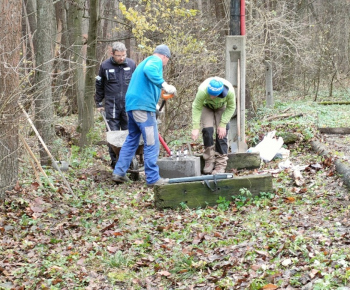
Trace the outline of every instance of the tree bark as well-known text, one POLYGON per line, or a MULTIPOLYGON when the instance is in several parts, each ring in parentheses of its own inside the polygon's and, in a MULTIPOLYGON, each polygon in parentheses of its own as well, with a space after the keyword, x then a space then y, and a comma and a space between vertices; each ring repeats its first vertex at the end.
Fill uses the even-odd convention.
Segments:
POLYGON ((1 54, 0 67, 0 122, 0 200, 4 199, 6 191, 12 189, 17 182, 18 178, 18 114, 17 107, 19 79, 16 69, 20 61, 21 18, 22 6, 22 1, 16 0, 10 0, 8 1, 0 1, 0 40, 1 38, 0 47, 1 54))
MULTIPOLYGON (((34 36, 35 49, 36 53, 36 70, 35 75, 36 87, 35 110, 35 125, 42 138, 48 147, 52 144, 54 136, 53 121, 53 114, 54 116, 51 86, 51 77, 53 57, 53 43, 54 31, 52 31, 53 8, 53 4, 52 0, 37 0, 37 30, 34 36)), ((47 165, 51 164, 51 160, 41 144, 39 142, 40 158, 42 165, 47 165)))
POLYGON ((56 24, 57 28, 57 39, 55 53, 55 65, 54 69, 55 73, 54 78, 54 83, 55 89, 53 98, 55 105, 58 114, 67 114, 67 109, 65 108, 58 111, 59 106, 63 98, 69 94, 70 90, 70 74, 71 74, 69 62, 71 53, 70 54, 69 44, 67 22, 67 12, 64 1, 59 1, 55 3, 56 24))
MULTIPOLYGON (((70 98, 69 103, 72 113, 78 113, 78 108, 82 106, 77 103, 82 102, 84 85, 84 78, 82 50, 83 41, 82 30, 82 24, 83 8, 84 0, 74 0, 69 3, 68 15, 69 39, 70 49, 72 52, 70 59, 70 64, 72 68, 74 68, 72 87, 69 97, 70 98)), ((80 131, 81 121, 83 121, 79 119, 78 124, 78 128, 80 131)))
POLYGON ((81 147, 88 145, 90 141, 87 137, 87 135, 94 126, 94 102, 95 80, 96 55, 97 30, 98 22, 98 14, 99 0, 95 0, 90 2, 89 15, 89 28, 88 37, 86 66, 87 68, 85 83, 85 86, 83 102, 81 104, 83 108, 79 108, 80 118, 78 118, 82 120, 82 126, 80 142, 81 147))

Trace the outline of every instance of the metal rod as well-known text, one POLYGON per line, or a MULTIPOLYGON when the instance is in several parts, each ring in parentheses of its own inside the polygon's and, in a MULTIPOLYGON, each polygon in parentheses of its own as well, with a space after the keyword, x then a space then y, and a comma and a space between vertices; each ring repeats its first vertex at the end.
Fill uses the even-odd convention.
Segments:
POLYGON ((245 35, 245 0, 241 0, 240 15, 240 20, 241 28, 240 26, 241 30, 240 28, 241 32, 241 35, 245 35))
POLYGON ((189 182, 196 181, 213 180, 226 179, 233 178, 233 174, 218 174, 216 175, 206 175, 190 177, 174 178, 169 179, 169 183, 174 183, 189 182))

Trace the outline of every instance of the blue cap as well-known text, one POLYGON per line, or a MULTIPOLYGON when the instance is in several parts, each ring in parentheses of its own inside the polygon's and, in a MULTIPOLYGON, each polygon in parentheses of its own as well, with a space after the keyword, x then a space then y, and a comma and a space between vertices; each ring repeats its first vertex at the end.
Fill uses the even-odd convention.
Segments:
POLYGON ((217 96, 221 94, 223 92, 224 86, 222 82, 218 80, 214 79, 212 79, 209 84, 207 90, 209 95, 213 96, 217 96))
POLYGON ((162 45, 157 46, 154 51, 154 53, 158 53, 164 55, 170 59, 171 55, 170 50, 168 46, 164 44, 160 44, 162 45))

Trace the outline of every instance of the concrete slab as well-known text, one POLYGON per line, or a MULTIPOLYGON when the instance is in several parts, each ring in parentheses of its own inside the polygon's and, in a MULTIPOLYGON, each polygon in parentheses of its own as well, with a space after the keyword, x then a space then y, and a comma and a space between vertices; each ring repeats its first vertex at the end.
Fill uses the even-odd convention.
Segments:
MULTIPOLYGON (((258 152, 253 152, 255 153, 229 153, 228 156, 226 172, 229 172, 234 169, 240 170, 243 169, 255 169, 260 168, 261 160, 260 156, 258 152)), ((202 153, 197 155, 200 159, 201 167, 199 168, 203 169, 205 164, 202 153)))
POLYGON ((201 176, 200 163, 200 158, 195 156, 188 156, 186 157, 180 157, 176 158, 176 157, 170 158, 172 157, 166 157, 159 159, 157 163, 159 167, 159 172, 161 177, 166 178, 190 177, 195 176, 201 176))

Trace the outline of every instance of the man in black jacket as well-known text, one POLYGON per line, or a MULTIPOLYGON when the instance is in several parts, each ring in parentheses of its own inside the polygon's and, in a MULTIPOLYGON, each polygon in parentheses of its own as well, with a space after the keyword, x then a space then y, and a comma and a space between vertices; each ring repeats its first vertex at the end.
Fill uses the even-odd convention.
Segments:
MULTIPOLYGON (((118 130, 127 130, 127 116, 125 110, 125 95, 132 75, 136 67, 135 62, 131 59, 126 57, 126 52, 127 50, 124 44, 120 42, 114 42, 112 45, 111 57, 103 62, 100 67, 98 76, 96 78, 96 89, 95 100, 98 111, 105 110, 107 121, 111 130, 113 131, 118 130)), ((109 152, 111 160, 111 167, 114 169, 117 159, 116 155, 109 145, 109 152)))

